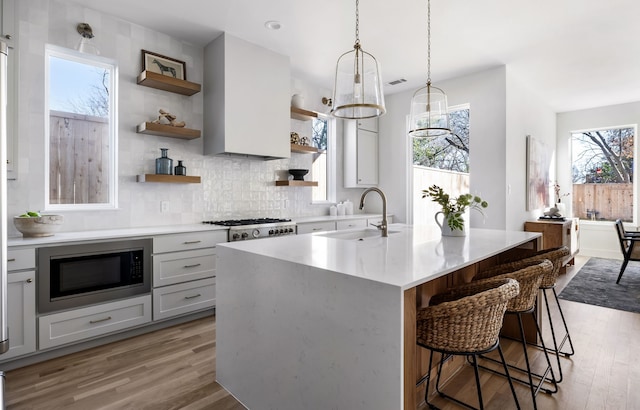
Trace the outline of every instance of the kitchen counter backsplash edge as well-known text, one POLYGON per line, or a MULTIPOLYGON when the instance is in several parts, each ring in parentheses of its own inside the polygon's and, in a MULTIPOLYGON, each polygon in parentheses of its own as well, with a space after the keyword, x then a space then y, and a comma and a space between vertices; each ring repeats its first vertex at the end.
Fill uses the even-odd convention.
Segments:
MULTIPOLYGON (((105 240, 122 238, 145 237, 156 235, 183 233, 205 231, 228 230, 229 227, 205 224, 187 224, 183 225, 178 225, 143 227, 127 228, 104 230, 94 230, 56 233, 55 235, 46 237, 30 237, 24 238, 21 236, 9 237, 7 244, 9 248, 14 247, 31 246, 54 245, 82 241, 105 240)), ((291 218, 295 223, 302 223, 363 219, 374 218, 378 218, 382 216, 381 214, 355 214, 344 216, 315 216, 296 218, 291 218)))
POLYGON ((158 235, 195 232, 206 231, 227 230, 227 227, 201 224, 187 224, 183 225, 176 225, 145 227, 127 228, 104 230, 96 230, 56 233, 55 235, 46 237, 30 237, 24 238, 20 236, 12 237, 8 237, 8 247, 54 245, 83 241, 106 240, 123 238, 146 237, 158 235))

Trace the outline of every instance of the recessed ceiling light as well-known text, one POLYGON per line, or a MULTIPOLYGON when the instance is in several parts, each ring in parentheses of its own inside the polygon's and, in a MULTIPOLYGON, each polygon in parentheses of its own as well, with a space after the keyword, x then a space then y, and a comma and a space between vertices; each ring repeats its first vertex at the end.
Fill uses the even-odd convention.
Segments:
POLYGON ((278 21, 268 21, 264 24, 267 29, 274 30, 279 30, 281 27, 281 23, 278 21))

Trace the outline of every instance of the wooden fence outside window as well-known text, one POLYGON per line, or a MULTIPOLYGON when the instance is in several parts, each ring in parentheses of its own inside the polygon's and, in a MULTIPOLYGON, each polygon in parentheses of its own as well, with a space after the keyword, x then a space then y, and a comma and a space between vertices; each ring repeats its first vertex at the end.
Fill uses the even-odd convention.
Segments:
POLYGON ((104 203, 108 202, 109 185, 109 127, 108 118, 104 118, 57 111, 50 111, 49 196, 51 204, 81 204, 104 203))

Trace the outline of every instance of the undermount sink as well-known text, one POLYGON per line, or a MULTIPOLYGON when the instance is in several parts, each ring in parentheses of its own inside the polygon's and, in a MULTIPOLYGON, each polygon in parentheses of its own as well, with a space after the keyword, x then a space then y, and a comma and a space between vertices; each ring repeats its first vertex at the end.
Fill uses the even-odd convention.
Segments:
MULTIPOLYGON (((319 234, 317 236, 324 236, 330 238, 340 239, 345 240, 362 240, 377 237, 381 237, 381 231, 374 229, 367 228, 367 229, 356 230, 342 231, 333 231, 325 233, 319 234)), ((388 231, 388 235, 399 233, 401 231, 392 231, 388 231)))

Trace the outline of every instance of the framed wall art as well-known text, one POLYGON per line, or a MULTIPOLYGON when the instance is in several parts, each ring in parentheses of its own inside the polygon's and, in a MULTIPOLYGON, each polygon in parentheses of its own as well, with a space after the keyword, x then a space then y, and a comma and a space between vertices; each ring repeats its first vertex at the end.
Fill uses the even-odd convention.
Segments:
POLYGON ((549 203, 549 191, 550 183, 549 178, 550 156, 545 143, 527 134, 526 148, 527 147, 526 159, 527 199, 527 211, 545 208, 549 203))
POLYGON ((142 71, 149 71, 182 80, 186 80, 186 66, 185 62, 169 57, 165 56, 146 50, 142 50, 142 71))

